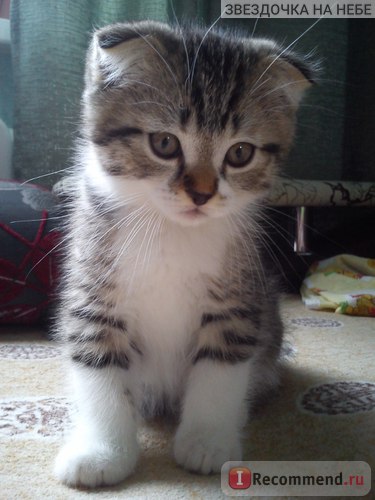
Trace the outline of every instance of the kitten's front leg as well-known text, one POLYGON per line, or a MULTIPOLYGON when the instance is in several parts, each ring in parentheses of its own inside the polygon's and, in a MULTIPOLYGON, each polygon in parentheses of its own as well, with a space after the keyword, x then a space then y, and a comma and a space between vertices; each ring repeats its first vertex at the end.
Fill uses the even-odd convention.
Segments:
POLYGON ((188 381, 181 422, 176 434, 174 446, 174 455, 177 463, 189 470, 207 474, 211 472, 219 472, 224 462, 231 460, 241 460, 242 455, 240 434, 246 419, 246 399, 248 387, 249 369, 249 361, 243 361, 232 364, 227 362, 210 359, 200 359, 194 365, 188 381))
POLYGON ((133 405, 124 385, 124 370, 119 367, 111 365, 99 368, 95 367, 77 366, 73 367, 74 386, 76 394, 76 404, 78 412, 74 421, 75 427, 69 440, 57 457, 55 464, 55 476, 64 483, 71 486, 85 486, 92 487, 115 484, 126 478, 134 470, 139 454, 139 448, 136 437, 136 425, 133 405))

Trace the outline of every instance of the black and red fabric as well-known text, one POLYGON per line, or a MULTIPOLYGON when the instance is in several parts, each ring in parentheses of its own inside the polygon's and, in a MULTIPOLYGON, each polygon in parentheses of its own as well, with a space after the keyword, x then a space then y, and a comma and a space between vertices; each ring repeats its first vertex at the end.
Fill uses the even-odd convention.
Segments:
POLYGON ((36 323, 45 318, 53 302, 58 278, 58 256, 62 241, 61 232, 57 227, 59 219, 57 213, 58 201, 55 195, 45 188, 31 184, 24 184, 13 181, 0 181, 0 324, 29 324, 36 323))

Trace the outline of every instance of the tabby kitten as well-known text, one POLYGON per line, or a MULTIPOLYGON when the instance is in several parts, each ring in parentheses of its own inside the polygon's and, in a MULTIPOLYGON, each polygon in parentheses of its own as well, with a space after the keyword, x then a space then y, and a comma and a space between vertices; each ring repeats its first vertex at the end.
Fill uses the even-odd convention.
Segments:
POLYGON ((83 99, 83 136, 80 146, 70 223, 65 285, 57 335, 66 346, 74 387, 77 412, 72 435, 57 457, 55 468, 56 476, 67 485, 95 486, 119 482, 133 472, 139 456, 136 423, 139 415, 147 417, 170 411, 180 417, 174 443, 174 458, 183 468, 206 474, 219 471, 224 461, 241 459, 241 432, 254 397, 278 383, 277 366, 282 334, 276 296, 268 270, 262 266, 257 237, 257 218, 279 164, 291 146, 298 103, 312 76, 306 64, 268 40, 248 39, 219 32, 175 28, 154 22, 111 25, 95 33, 89 50, 83 99))

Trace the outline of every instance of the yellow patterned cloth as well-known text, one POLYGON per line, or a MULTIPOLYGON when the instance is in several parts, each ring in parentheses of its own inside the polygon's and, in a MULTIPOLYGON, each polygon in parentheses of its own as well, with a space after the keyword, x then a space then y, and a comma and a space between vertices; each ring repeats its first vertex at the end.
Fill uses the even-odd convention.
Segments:
POLYGON ((337 313, 361 316, 375 316, 375 259, 369 259, 347 254, 343 254, 314 263, 310 268, 300 290, 304 304, 311 309, 332 310, 337 313))

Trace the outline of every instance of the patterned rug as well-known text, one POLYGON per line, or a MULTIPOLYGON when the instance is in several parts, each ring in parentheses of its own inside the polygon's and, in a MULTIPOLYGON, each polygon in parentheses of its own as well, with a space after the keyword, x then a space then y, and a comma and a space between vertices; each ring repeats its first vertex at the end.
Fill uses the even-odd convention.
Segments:
MULTIPOLYGON (((375 470, 375 368, 373 360, 375 349, 375 320, 306 310, 298 297, 286 296, 282 303, 282 312, 287 333, 283 352, 284 364, 283 387, 279 394, 257 411, 246 429, 245 460, 364 460, 375 470)), ((172 428, 166 423, 155 422, 140 429, 139 436, 143 451, 136 473, 121 485, 92 492, 69 489, 57 483, 51 473, 53 459, 63 438, 64 423, 68 417, 68 404, 61 355, 57 346, 45 338, 40 331, 2 327, 0 333, 0 499, 78 499, 92 497, 96 499, 213 499, 224 498, 220 488, 220 477, 216 475, 205 477, 188 473, 176 466, 171 457, 172 428)), ((371 494, 361 498, 375 498, 374 487, 371 494)))

